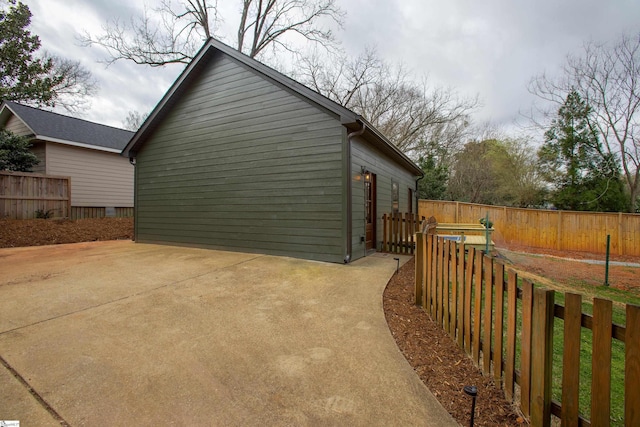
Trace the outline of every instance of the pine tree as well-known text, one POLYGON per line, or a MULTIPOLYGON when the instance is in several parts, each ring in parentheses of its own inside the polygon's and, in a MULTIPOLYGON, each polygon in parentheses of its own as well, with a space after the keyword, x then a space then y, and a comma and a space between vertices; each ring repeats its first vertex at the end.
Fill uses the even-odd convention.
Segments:
POLYGON ((590 125, 591 108, 582 98, 578 92, 574 90, 568 94, 563 105, 559 108, 557 116, 545 134, 545 142, 538 154, 542 170, 546 180, 556 188, 551 197, 551 201, 557 209, 615 211, 624 210, 626 205, 624 190, 616 160, 609 154, 605 154, 596 132, 590 125))
POLYGON ((434 155, 430 154, 425 158, 421 157, 418 163, 424 173, 424 177, 418 182, 418 195, 420 199, 437 200, 441 200, 445 199, 448 181, 448 171, 446 166, 441 164, 437 165, 434 155))
POLYGON ((53 67, 53 60, 36 58, 34 54, 41 46, 40 40, 37 35, 32 35, 27 28, 30 24, 32 15, 27 5, 15 0, 9 0, 10 7, 6 10, 0 10, 0 100, 19 101, 30 101, 39 105, 52 105, 55 94, 52 89, 59 82, 49 75, 53 67))
POLYGON ((0 132, 0 170, 17 171, 29 172, 33 166, 40 162, 37 158, 29 149, 31 145, 28 139, 24 137, 16 135, 9 131, 2 129, 0 132))

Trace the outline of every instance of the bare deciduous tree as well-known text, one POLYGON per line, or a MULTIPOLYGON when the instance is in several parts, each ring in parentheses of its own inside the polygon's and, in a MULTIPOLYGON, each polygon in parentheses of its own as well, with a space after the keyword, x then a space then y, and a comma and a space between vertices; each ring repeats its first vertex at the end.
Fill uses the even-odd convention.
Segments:
POLYGON ((350 59, 343 55, 322 60, 316 55, 300 61, 299 78, 315 90, 365 117, 404 152, 412 155, 416 158, 426 150, 428 145, 452 148, 461 144, 470 121, 470 114, 477 106, 477 99, 462 99, 452 88, 430 87, 426 78, 420 83, 414 82, 403 67, 393 67, 378 58, 373 50, 369 49, 360 56, 350 59))
POLYGON ((532 79, 529 89, 531 93, 552 104, 554 109, 564 101, 571 90, 576 90, 591 107, 594 113, 590 125, 597 130, 608 154, 613 155, 619 159, 630 194, 629 208, 633 211, 635 201, 640 197, 640 34, 634 36, 622 35, 615 44, 599 44, 591 41, 586 43, 580 55, 568 55, 561 78, 555 78, 542 74, 532 79))
POLYGON ((469 141, 462 150, 455 154, 451 169, 448 191, 452 200, 468 201, 474 203, 494 204, 523 207, 535 207, 543 204, 544 184, 538 170, 536 152, 526 139, 512 139, 508 138, 503 140, 491 139, 479 141, 469 141))
POLYGON ((276 45, 292 52, 292 47, 281 37, 287 33, 295 33, 312 42, 325 46, 332 46, 335 42, 331 29, 323 29, 318 26, 318 21, 324 17, 338 24, 342 24, 343 13, 336 5, 334 0, 243 0, 243 7, 237 35, 237 49, 251 57, 255 57, 267 47, 271 45, 276 45))
MULTIPOLYGON (((86 32, 80 39, 86 46, 97 45, 106 49, 109 55, 107 64, 123 59, 152 66, 162 66, 174 63, 188 63, 205 40, 214 35, 218 16, 217 0, 182 0, 175 4, 168 0, 164 0, 158 8, 145 7, 143 16, 132 18, 130 22, 112 20, 105 25, 102 34, 94 35, 86 32)), ((325 46, 333 44, 334 40, 330 29, 322 29, 319 22, 323 17, 341 25, 343 13, 335 4, 335 0, 241 0, 241 15, 237 33, 237 49, 254 58, 269 46, 294 50, 284 38, 285 34, 294 33, 325 46)))
POLYGON ((152 66, 162 66, 174 63, 187 64, 204 41, 212 35, 210 26, 217 18, 217 2, 212 5, 210 0, 184 0, 177 6, 172 5, 171 1, 163 0, 159 8, 153 8, 145 7, 143 16, 131 18, 130 22, 123 22, 117 19, 111 20, 104 26, 102 34, 94 36, 87 32, 81 37, 81 41, 85 46, 97 45, 106 49, 109 55, 105 63, 110 64, 119 60, 129 60, 139 64, 144 64, 152 66))
POLYGON ((71 113, 76 114, 87 108, 90 103, 90 97, 96 93, 97 89, 97 82, 88 69, 81 65, 80 61, 75 61, 55 56, 50 57, 45 53, 45 59, 51 59, 53 66, 50 75, 52 79, 55 83, 52 88, 56 95, 54 105, 61 107, 71 113))
POLYGON ((137 131, 148 116, 148 114, 143 114, 136 110, 132 110, 128 112, 128 113, 126 118, 122 122, 124 129, 132 131, 137 131))

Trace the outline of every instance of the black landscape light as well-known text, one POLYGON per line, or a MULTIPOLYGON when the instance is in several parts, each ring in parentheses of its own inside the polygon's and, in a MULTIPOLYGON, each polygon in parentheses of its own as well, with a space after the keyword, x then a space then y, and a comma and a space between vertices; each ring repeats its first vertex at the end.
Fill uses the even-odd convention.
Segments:
POLYGON ((473 427, 474 423, 475 406, 477 393, 478 391, 476 386, 465 386, 463 390, 468 395, 472 397, 472 403, 470 421, 469 427, 473 427))
POLYGON ((394 258, 394 259, 397 263, 396 274, 398 273, 399 269, 399 263, 400 259, 398 258, 394 258))

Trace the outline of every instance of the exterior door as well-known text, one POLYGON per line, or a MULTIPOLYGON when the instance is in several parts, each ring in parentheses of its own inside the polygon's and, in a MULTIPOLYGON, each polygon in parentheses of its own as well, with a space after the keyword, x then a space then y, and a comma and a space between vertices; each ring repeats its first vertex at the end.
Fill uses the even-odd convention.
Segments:
POLYGON ((365 201, 366 227, 366 250, 375 249, 376 229, 376 175, 368 172, 365 176, 365 201))

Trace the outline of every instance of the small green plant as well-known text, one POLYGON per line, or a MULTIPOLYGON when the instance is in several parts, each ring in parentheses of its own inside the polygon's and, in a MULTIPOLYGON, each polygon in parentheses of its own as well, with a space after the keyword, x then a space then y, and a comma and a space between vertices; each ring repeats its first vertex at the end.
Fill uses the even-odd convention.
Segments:
POLYGON ((54 210, 52 209, 46 210, 46 211, 43 209, 39 209, 35 211, 35 217, 38 219, 47 219, 52 218, 54 214, 54 210))
POLYGON ((480 225, 481 224, 487 228, 491 228, 493 227, 493 223, 492 221, 488 221, 487 223, 487 218, 480 218, 479 221, 480 225))

